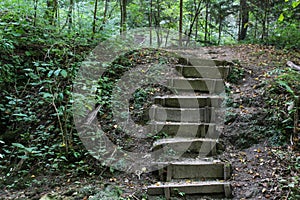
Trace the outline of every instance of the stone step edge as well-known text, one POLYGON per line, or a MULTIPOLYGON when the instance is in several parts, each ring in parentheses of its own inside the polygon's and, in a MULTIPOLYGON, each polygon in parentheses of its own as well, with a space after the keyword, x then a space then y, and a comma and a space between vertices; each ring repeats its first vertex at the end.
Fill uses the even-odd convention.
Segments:
POLYGON ((164 122, 158 121, 151 121, 147 124, 150 125, 201 125, 208 126, 212 125, 213 126, 219 124, 217 123, 213 123, 197 122, 181 122, 165 121, 164 122))
POLYGON ((218 66, 189 66, 182 65, 178 66, 175 66, 175 68, 179 75, 180 75, 186 78, 193 78, 191 77, 198 78, 219 78, 224 79, 226 80, 230 72, 231 69, 232 68, 223 66, 224 67, 218 66))
POLYGON ((187 67, 202 68, 230 68, 233 66, 229 65, 216 65, 212 66, 208 65, 207 66, 203 65, 204 66, 200 65, 190 65, 180 64, 176 64, 175 67, 184 67, 182 68, 187 67))
POLYGON ((176 137, 172 138, 168 138, 156 140, 153 144, 153 146, 157 146, 163 144, 170 144, 176 142, 183 142, 190 143, 198 141, 205 142, 209 142, 218 143, 219 141, 218 139, 204 138, 191 138, 185 137, 187 138, 183 137, 176 137))
MULTIPOLYGON (((209 66, 234 66, 235 64, 231 61, 228 60, 212 59, 203 58, 193 57, 184 56, 179 58, 179 63, 183 65, 192 66, 194 66, 191 64, 200 62, 205 63, 209 63, 208 67, 209 66)), ((202 66, 206 66, 204 65, 199 65, 202 66)))
POLYGON ((154 98, 154 104, 160 106, 178 108, 201 108, 209 106, 210 107, 221 108, 224 103, 225 98, 220 96, 210 96, 212 97, 204 96, 196 96, 176 95, 168 96, 158 96, 154 98))
POLYGON ((196 159, 191 160, 185 159, 186 160, 178 161, 158 162, 154 162, 153 164, 158 166, 160 175, 161 177, 165 168, 167 171, 167 173, 166 180, 169 181, 172 179, 172 168, 180 166, 208 166, 217 165, 222 167, 223 169, 223 177, 220 176, 219 178, 223 179, 221 180, 226 180, 230 179, 232 172, 231 167, 231 163, 227 162, 223 162, 219 160, 208 161, 196 159))
POLYGON ((180 98, 184 99, 188 98, 203 99, 223 99, 221 100, 225 99, 225 96, 219 95, 213 95, 215 94, 211 95, 207 94, 203 95, 179 95, 176 94, 172 95, 167 95, 161 96, 157 96, 153 97, 156 99, 157 98, 161 99, 163 98, 167 99, 165 98, 174 98, 178 99, 180 98))
POLYGON ((175 77, 166 78, 167 81, 179 80, 194 81, 215 81, 224 82, 224 79, 220 78, 188 78, 180 76, 173 76, 175 77))
POLYGON ((231 186, 229 182, 219 181, 199 181, 197 182, 189 182, 191 183, 183 182, 168 182, 151 185, 147 187, 147 191, 148 195, 165 195, 166 199, 170 199, 170 197, 175 195, 175 194, 179 192, 183 192, 188 195, 191 194, 205 195, 212 194, 222 194, 226 197, 231 197, 232 195, 232 191, 231 186), (218 191, 215 190, 218 189, 218 191))
POLYGON ((184 154, 185 153, 189 151, 194 152, 198 154, 203 156, 205 155, 206 156, 211 155, 209 156, 216 155, 217 153, 217 146, 219 143, 218 139, 202 138, 191 138, 175 137, 173 138, 167 138, 156 140, 153 144, 151 149, 152 151, 156 151, 160 149, 165 150, 166 150, 170 147, 177 152, 184 154))

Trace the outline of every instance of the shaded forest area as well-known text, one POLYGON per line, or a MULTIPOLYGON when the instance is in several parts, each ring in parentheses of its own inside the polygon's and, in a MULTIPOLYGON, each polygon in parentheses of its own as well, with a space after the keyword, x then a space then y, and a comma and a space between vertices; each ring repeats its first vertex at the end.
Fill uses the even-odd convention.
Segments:
MULTIPOLYGON (((256 58, 266 56, 261 62, 251 64, 270 69, 260 76, 256 76, 262 83, 252 87, 263 87, 266 96, 265 105, 268 110, 267 128, 260 131, 260 137, 269 137, 273 144, 282 147, 282 159, 286 159, 284 152, 288 150, 296 153, 286 161, 294 173, 295 178, 288 187, 293 198, 299 198, 299 178, 300 162, 299 145, 300 139, 299 106, 300 76, 298 71, 285 66, 286 61, 292 61, 299 66, 300 26, 300 0, 267 0, 263 1, 255 0, 180 0, 176 1, 144 0, 2 0, 0 4, 0 109, 0 187, 4 190, 16 190, 41 186, 49 177, 61 176, 61 180, 74 181, 69 177, 112 177, 119 173, 94 159, 83 146, 74 126, 72 108, 72 85, 81 64, 98 43, 120 34, 139 28, 150 27, 174 30, 183 34, 178 34, 180 42, 190 38, 203 47, 221 48, 227 46, 237 49, 250 49, 254 52, 245 52, 238 62, 242 63, 251 62, 256 58), (42 174, 47 178, 34 179, 42 174), (248 44, 257 44, 260 50, 256 51, 257 47, 248 44)), ((148 56, 157 57, 157 53, 147 53, 133 52, 124 55, 111 64, 111 69, 125 68, 136 64, 140 58, 144 59, 148 56)), ((248 70, 241 68, 234 68, 230 84, 238 84, 248 70)), ((146 96, 155 91, 147 89, 137 94, 137 104, 143 104, 149 100, 146 96)), ((120 195, 120 189, 106 190, 107 195, 120 195)), ((249 138, 245 137, 238 148, 244 148, 249 138)), ((168 61, 168 55, 162 53, 158 55, 168 61)), ((99 98, 99 104, 107 103, 104 98, 99 98)), ((230 107, 240 107, 236 103, 231 102, 230 107)), ((106 82, 108 89, 113 83, 106 82)), ((54 178, 49 178, 51 182, 56 182, 54 178)), ((228 92, 234 88, 229 86, 228 92)), ((229 112, 228 120, 232 119, 229 112)), ((258 140, 250 141, 254 143, 258 140)))

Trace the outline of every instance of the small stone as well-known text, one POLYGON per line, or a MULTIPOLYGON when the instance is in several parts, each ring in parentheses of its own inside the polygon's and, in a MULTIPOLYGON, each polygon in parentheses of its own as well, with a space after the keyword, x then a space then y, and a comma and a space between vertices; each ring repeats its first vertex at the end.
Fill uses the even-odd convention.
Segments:
POLYGON ((253 195, 253 191, 249 190, 251 191, 247 191, 245 194, 246 199, 247 198, 251 198, 253 195))

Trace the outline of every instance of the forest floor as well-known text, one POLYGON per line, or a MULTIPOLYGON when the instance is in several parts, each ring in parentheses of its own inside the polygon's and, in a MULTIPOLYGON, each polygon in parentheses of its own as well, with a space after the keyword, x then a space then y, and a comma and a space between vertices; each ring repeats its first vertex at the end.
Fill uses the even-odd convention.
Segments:
MULTIPOLYGON (((227 109, 228 114, 221 138, 224 142, 226 149, 218 158, 232 162, 233 174, 231 181, 233 188, 233 199, 288 199, 292 189, 289 184, 299 184, 294 181, 295 173, 289 169, 289 162, 284 162, 290 156, 300 156, 289 148, 289 144, 282 146, 276 146, 267 138, 262 135, 263 130, 265 130, 266 113, 264 109, 264 100, 263 95, 266 88, 263 84, 267 80, 272 80, 273 77, 268 72, 280 67, 284 68, 287 60, 299 61, 300 56, 299 52, 288 52, 271 47, 256 45, 235 45, 237 46, 206 47, 202 50, 207 53, 205 57, 224 60, 233 60, 238 61, 243 71, 243 76, 236 84, 230 83, 226 83, 230 90, 229 98, 233 101, 227 109)), ((35 184, 25 189, 19 190, 15 190, 7 189, 0 192, 0 199, 40 199, 44 200, 55 199, 122 199, 146 199, 144 187, 151 183, 156 183, 155 175, 151 173, 144 173, 139 177, 134 174, 128 174, 120 172, 107 173, 105 172, 98 176, 91 175, 91 176, 80 177, 75 174, 70 173, 62 175, 57 174, 33 177, 35 184)), ((198 53, 194 49, 194 53, 198 53)))

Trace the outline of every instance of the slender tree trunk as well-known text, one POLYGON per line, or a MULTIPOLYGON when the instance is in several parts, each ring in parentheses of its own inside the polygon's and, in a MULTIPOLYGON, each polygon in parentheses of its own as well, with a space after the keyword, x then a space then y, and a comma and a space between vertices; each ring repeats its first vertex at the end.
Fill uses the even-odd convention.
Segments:
POLYGON ((54 25, 56 24, 58 5, 58 1, 56 0, 47 0, 47 8, 45 12, 45 17, 49 22, 50 25, 54 25))
POLYGON ((258 27, 258 22, 257 18, 255 18, 255 22, 254 31, 254 37, 256 40, 257 36, 257 27, 258 29, 257 25, 258 27))
POLYGON ((160 28, 160 9, 161 11, 160 4, 160 0, 157 0, 156 3, 156 11, 157 11, 155 19, 156 32, 157 38, 157 44, 159 48, 161 44, 160 28))
POLYGON ((126 4, 126 0, 120 0, 120 8, 121 14, 120 29, 120 33, 123 34, 126 30, 126 19, 127 15, 126 4))
POLYGON ((190 37, 192 33, 193 27, 196 21, 197 20, 201 10, 200 7, 202 3, 202 0, 200 0, 195 10, 195 14, 193 20, 192 18, 192 22, 190 26, 188 36, 190 37))
POLYGON ((195 41, 197 41, 198 35, 199 21, 199 17, 197 17, 196 22, 195 30, 196 28, 195 33, 195 41))
POLYGON ((69 10, 68 15, 68 25, 70 31, 72 29, 73 21, 73 12, 74 0, 70 0, 69 10))
POLYGON ((108 7, 108 0, 105 0, 104 3, 104 10, 103 15, 102 26, 101 24, 100 30, 103 30, 103 26, 106 24, 107 17, 108 7))
POLYGON ((179 24, 179 45, 181 48, 182 44, 182 40, 183 24, 183 0, 180 0, 180 9, 179 24))
POLYGON ((33 24, 35 28, 36 24, 37 16, 37 12, 38 0, 34 0, 34 24, 33 24))
POLYGON ((238 40, 242 40, 246 39, 248 26, 249 18, 249 9, 247 3, 247 1, 245 0, 240 0, 240 5, 241 21, 240 33, 238 39, 238 40))
POLYGON ((53 18, 52 25, 54 25, 55 26, 57 21, 56 21, 58 18, 58 0, 53 0, 53 18))
POLYGON ((160 6, 160 2, 161 1, 157 0, 156 5, 157 3, 157 14, 156 23, 156 27, 160 27, 160 10, 161 10, 160 6))
POLYGON ((208 40, 208 33, 209 35, 208 30, 208 22, 209 18, 208 20, 209 14, 209 0, 206 0, 206 4, 205 15, 205 33, 204 40, 206 44, 208 42, 207 38, 208 40))
POLYGON ((268 21, 268 13, 269 1, 267 0, 265 0, 263 4, 264 6, 263 5, 264 9, 264 13, 262 25, 262 38, 260 39, 264 40, 267 35, 268 29, 267 31, 268 21))
POLYGON ((98 1, 99 0, 95 0, 94 10, 93 17, 92 33, 92 39, 94 39, 94 36, 96 31, 96 27, 97 15, 98 1))
POLYGON ((219 45, 221 41, 222 27, 223 18, 222 15, 222 6, 220 3, 219 7, 220 5, 219 10, 219 23, 218 38, 218 45, 219 45))
POLYGON ((149 18, 149 22, 150 36, 150 46, 152 46, 152 28, 153 14, 153 0, 150 0, 150 7, 149 18))

